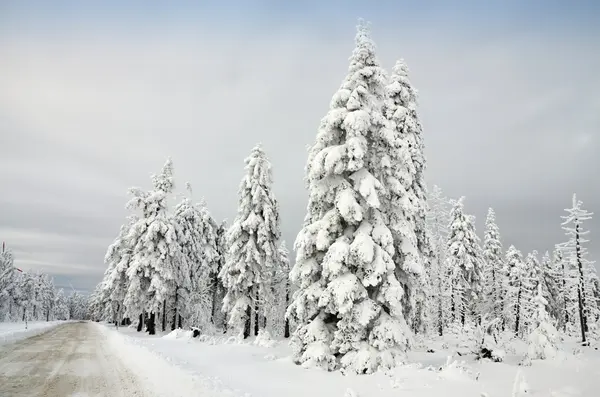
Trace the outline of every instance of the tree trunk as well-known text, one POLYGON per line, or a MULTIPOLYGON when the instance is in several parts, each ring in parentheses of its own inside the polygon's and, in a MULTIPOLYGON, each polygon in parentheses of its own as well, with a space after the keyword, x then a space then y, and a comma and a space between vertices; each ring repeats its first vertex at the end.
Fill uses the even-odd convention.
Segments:
MULTIPOLYGON (((289 320, 287 316, 285 316, 284 337, 289 339, 290 335, 290 331, 289 320)), ((290 296, 290 287, 289 282, 290 281, 286 282, 286 296, 285 300, 286 304, 286 313, 289 306, 290 296)))
POLYGON ((144 317, 143 313, 139 315, 139 322, 137 328, 137 332, 141 332, 143 328, 144 322, 144 317))
POLYGON ((249 337, 251 332, 251 308, 249 305, 246 310, 246 319, 243 336, 244 338, 245 339, 249 337))
POLYGON ((183 328, 182 324, 183 320, 182 316, 179 313, 178 318, 178 328, 182 328, 181 329, 183 328))
POLYGON ((26 319, 26 306, 25 308, 24 306, 23 311, 22 321, 25 321, 26 319))
POLYGON ((151 312, 149 321, 148 322, 147 332, 151 335, 155 335, 156 331, 156 314, 155 312, 151 312))
POLYGON ((254 308, 255 311, 254 316, 255 314, 254 332, 255 336, 258 335, 259 329, 259 303, 258 305, 259 295, 257 290, 256 294, 256 298, 254 308))
POLYGON ((575 237, 576 241, 576 256, 579 273, 578 300, 580 323, 582 338, 582 343, 586 344, 586 332, 588 332, 587 319, 587 309, 585 299, 585 280, 583 271, 583 267, 581 255, 580 234, 580 225, 576 223, 576 233, 575 237))
POLYGON ((566 281, 565 265, 563 260, 561 263, 563 279, 563 284, 564 316, 564 326, 563 330, 565 333, 567 329, 567 325, 569 322, 568 303, 566 281))
POLYGON ((176 288, 175 293, 175 303, 174 305, 175 309, 171 326, 171 330, 175 330, 177 324, 178 308, 178 288, 176 288))
POLYGON ((214 274, 213 285, 213 295, 212 299, 211 318, 211 323, 215 325, 216 325, 215 318, 216 312, 217 312, 218 290, 218 272, 214 274))
POLYGON ((515 324, 515 334, 518 335, 519 331, 520 320, 521 294, 522 286, 520 283, 517 299, 516 315, 515 324))
POLYGON ((162 322, 162 330, 163 332, 166 331, 166 300, 167 299, 163 300, 163 305, 162 322))

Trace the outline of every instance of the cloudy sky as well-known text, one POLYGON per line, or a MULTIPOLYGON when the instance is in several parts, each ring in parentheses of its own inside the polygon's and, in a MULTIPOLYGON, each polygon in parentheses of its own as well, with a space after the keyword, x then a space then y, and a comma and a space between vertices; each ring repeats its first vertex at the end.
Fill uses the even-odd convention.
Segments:
MULTIPOLYGON (((380 58, 388 70, 400 56, 410 65, 412 82, 419 90, 428 162, 427 183, 440 185, 449 196, 466 196, 466 210, 477 216, 477 228, 481 234, 487 206, 495 207, 505 246, 513 243, 524 252, 549 249, 564 238, 559 222, 575 191, 588 209, 600 212, 600 76, 600 3, 591 1, 294 1, 235 1, 205 2, 111 1, 95 2, 0 1, 0 237, 14 250, 18 267, 52 273, 58 285, 89 291, 102 278, 104 254, 126 216, 127 189, 131 186, 150 187, 150 177, 171 155, 180 189, 188 181, 194 186, 194 198, 204 197, 217 220, 235 217, 238 185, 243 173, 243 159, 257 142, 262 142, 273 163, 276 192, 281 208, 284 236, 291 245, 304 216, 306 197, 302 181, 307 145, 312 144, 320 120, 346 72, 358 16, 371 20, 380 58)), ((600 215, 589 225, 592 257, 600 261, 600 215)))

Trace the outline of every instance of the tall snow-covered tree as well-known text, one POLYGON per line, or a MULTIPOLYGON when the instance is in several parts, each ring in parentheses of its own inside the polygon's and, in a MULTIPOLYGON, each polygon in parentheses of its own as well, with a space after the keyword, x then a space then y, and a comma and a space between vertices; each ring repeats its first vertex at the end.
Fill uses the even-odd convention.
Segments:
POLYGON ((521 252, 511 245, 506 253, 506 265, 508 277, 508 289, 506 295, 506 303, 505 307, 506 313, 506 318, 509 319, 514 331, 518 335, 522 335, 527 327, 529 321, 527 316, 530 314, 531 302, 532 281, 530 277, 530 273, 523 259, 521 252))
POLYGON ((464 326, 467 319, 478 321, 482 313, 483 295, 483 257, 478 237, 475 231, 474 217, 464 214, 463 197, 454 202, 450 215, 449 231, 446 256, 447 266, 452 282, 451 286, 452 304, 451 310, 454 322, 459 322, 464 326))
POLYGON ((290 304, 290 300, 292 295, 291 284, 289 275, 290 271, 289 251, 287 248, 285 241, 282 241, 279 248, 279 254, 281 263, 280 268, 280 274, 285 277, 280 277, 281 289, 283 298, 284 308, 282 314, 284 318, 284 337, 289 339, 290 335, 290 324, 289 320, 285 315, 285 313, 290 304))
POLYGON ((280 237, 279 212, 278 205, 272 190, 272 176, 271 165, 261 145, 257 145, 245 161, 246 174, 240 183, 238 213, 227 234, 227 242, 228 250, 225 264, 220 273, 220 277, 227 292, 223 301, 223 309, 228 315, 230 326, 246 337, 250 334, 251 311, 254 307, 254 319, 255 335, 258 333, 266 302, 272 302, 272 273, 278 264, 278 241, 280 237))
POLYGON ((573 293, 574 281, 572 275, 571 265, 564 255, 562 245, 558 244, 555 248, 552 259, 552 264, 554 271, 558 276, 558 291, 557 300, 558 312, 557 318, 559 327, 563 332, 567 333, 569 326, 572 322, 573 317, 570 312, 573 306, 573 293))
POLYGON ((168 210, 168 199, 174 188, 172 163, 170 159, 165 164, 161 172, 152 177, 153 190, 149 192, 144 192, 136 188, 129 190, 134 197, 129 203, 128 207, 140 211, 140 219, 133 224, 128 237, 133 243, 131 260, 127 273, 129 283, 125 298, 125 306, 130 317, 145 311, 151 313, 148 330, 151 334, 155 332, 156 312, 164 310, 165 302, 172 297, 175 289, 175 273, 182 260, 182 256, 174 224, 168 210))
POLYGON ((107 267, 104 278, 101 284, 100 294, 99 298, 105 309, 103 316, 113 321, 121 321, 125 310, 124 306, 124 302, 129 282, 127 273, 132 255, 132 243, 128 237, 134 224, 139 221, 138 216, 132 215, 127 218, 127 222, 121 226, 118 236, 108 248, 104 260, 107 267))
POLYGON ((566 210, 567 214, 564 218, 563 227, 569 240, 563 246, 563 250, 571 266, 575 271, 577 275, 577 302, 580 330, 583 344, 587 342, 587 334, 589 330, 589 319, 591 310, 597 310, 597 306, 593 304, 595 300, 593 292, 593 280, 597 277, 593 262, 587 259, 588 252, 585 244, 590 241, 584 237, 590 232, 584 229, 583 224, 585 221, 590 220, 593 214, 582 207, 582 202, 573 194, 572 207, 566 210))
POLYGON ((442 190, 437 186, 433 186, 428 202, 429 202, 428 222, 433 250, 433 258, 430 265, 427 270, 427 279, 429 283, 428 305, 430 322, 435 332, 442 336, 446 325, 448 324, 448 316, 450 305, 450 297, 448 292, 450 285, 447 275, 446 262, 446 245, 448 232, 447 228, 449 224, 449 202, 448 198, 444 196, 442 190))
POLYGON ((69 314, 69 310, 68 301, 62 288, 57 291, 55 298, 55 318, 58 320, 70 320, 69 314))
POLYGON ((298 286, 287 314, 298 326, 292 337, 295 363, 332 370, 338 368, 357 373, 371 373, 380 368, 390 368, 402 361, 409 343, 410 331, 404 317, 403 304, 405 291, 396 274, 409 270, 419 273, 416 237, 406 244, 404 255, 415 254, 414 268, 403 268, 394 264, 394 239, 387 225, 389 204, 383 184, 375 175, 383 178, 382 161, 387 150, 392 150, 396 133, 386 128, 380 105, 384 92, 385 74, 378 61, 368 27, 361 23, 356 38, 356 46, 351 57, 348 74, 330 104, 330 110, 322 120, 315 143, 310 150, 306 170, 306 178, 309 200, 304 225, 296 240, 297 257, 290 278, 298 286))
MULTIPOLYGON (((404 300, 405 314, 409 323, 416 332, 424 331, 426 300, 427 270, 433 257, 433 252, 426 222, 427 211, 426 188, 423 174, 426 164, 421 124, 417 112, 417 94, 408 77, 408 68, 404 60, 398 60, 394 67, 389 82, 385 88, 385 99, 383 111, 388 123, 375 143, 379 147, 376 154, 373 174, 383 183, 387 190, 386 201, 389 201, 389 208, 382 207, 394 239, 394 253, 393 257, 397 270, 397 275, 404 288, 404 300), (378 172, 377 167, 383 171, 378 172)), ((375 123, 379 123, 377 116, 373 118, 375 123)))
POLYGON ((212 282, 213 296, 212 303, 213 303, 211 316, 214 324, 217 328, 222 328, 224 332, 226 329, 226 319, 222 310, 222 305, 225 294, 225 289, 219 275, 225 264, 227 249, 226 232, 227 234, 227 223, 225 219, 217 228, 217 239, 216 237, 218 258, 216 272, 213 276, 212 282))
POLYGON ((536 294, 533 299, 533 308, 531 317, 532 331, 528 337, 529 346, 526 356, 527 359, 546 359, 554 357, 558 349, 559 336, 558 332, 552 323, 551 319, 546 310, 548 303, 543 296, 542 284, 538 282, 536 294))
POLYGON ((494 209, 489 208, 486 221, 486 228, 484 236, 483 255, 485 265, 484 270, 485 288, 484 293, 487 299, 486 308, 491 314, 493 318, 502 319, 503 313, 505 286, 505 276, 503 272, 503 257, 502 246, 500 238, 499 229, 496 222, 494 209))
POLYGON ((556 272, 549 252, 547 250, 543 256, 541 261, 542 277, 541 281, 542 285, 542 294, 547 303, 547 311, 551 317, 558 320, 559 316, 559 300, 558 302, 560 283, 559 285, 560 278, 560 274, 556 272))
MULTIPOLYGON (((205 327, 212 319, 211 312, 213 295, 211 285, 211 278, 216 273, 218 264, 217 239, 217 225, 211 216, 206 205, 202 200, 199 204, 193 205, 189 198, 185 198, 176 206, 174 218, 179 243, 183 256, 181 265, 177 269, 175 277, 175 292, 173 305, 175 309, 171 327, 181 326, 181 316, 189 316, 193 314, 194 323, 192 325, 205 327)), ((188 183, 188 189, 191 194, 191 188, 188 183)))

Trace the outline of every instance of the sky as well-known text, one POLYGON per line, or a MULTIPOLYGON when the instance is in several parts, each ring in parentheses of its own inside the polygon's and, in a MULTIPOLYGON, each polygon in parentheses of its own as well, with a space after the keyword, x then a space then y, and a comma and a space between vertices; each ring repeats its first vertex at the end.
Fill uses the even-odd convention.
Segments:
MULTIPOLYGON (((0 1, 0 236, 14 252, 17 267, 50 273, 58 286, 89 291, 100 281, 105 268, 103 257, 128 213, 125 207, 128 187, 150 188, 150 178, 171 156, 180 195, 188 181, 192 184, 194 201, 204 198, 217 221, 236 217, 238 185, 244 173, 243 160, 260 141, 272 161, 275 193, 280 203, 283 236, 291 247, 305 215, 307 200, 303 179, 308 145, 313 144, 319 123, 346 74, 358 17, 370 20, 379 58, 388 72, 399 57, 408 63, 412 83, 419 91, 419 114, 423 122, 428 186, 439 185, 449 197, 465 196, 465 210, 476 216, 478 233, 482 236, 487 207, 494 207, 504 246, 514 245, 524 252, 548 250, 565 239, 560 220, 575 191, 588 210, 600 212, 600 76, 600 3, 591 1, 294 1, 172 1, 0 1)), ((588 222, 590 258, 600 261, 600 215, 588 222)))

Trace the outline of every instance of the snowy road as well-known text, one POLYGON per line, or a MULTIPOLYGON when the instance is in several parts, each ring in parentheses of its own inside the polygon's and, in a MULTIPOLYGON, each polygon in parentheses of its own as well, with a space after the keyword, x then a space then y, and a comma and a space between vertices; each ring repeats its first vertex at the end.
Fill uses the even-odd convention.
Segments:
POLYGON ((0 396, 6 397, 35 396, 59 397, 124 396, 149 396, 137 379, 109 350, 104 336, 94 324, 84 323, 69 323, 52 329, 48 332, 7 346, 0 347, 0 396))

